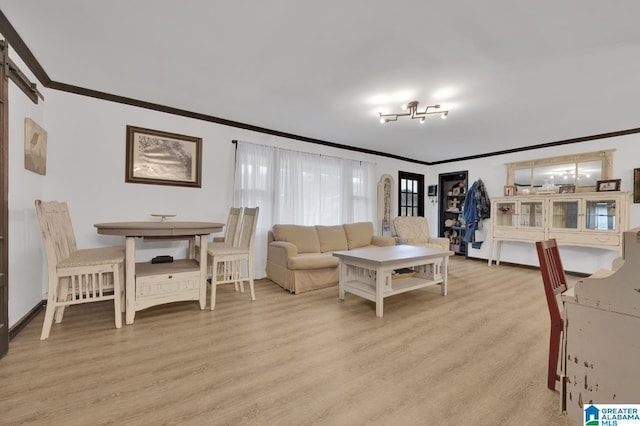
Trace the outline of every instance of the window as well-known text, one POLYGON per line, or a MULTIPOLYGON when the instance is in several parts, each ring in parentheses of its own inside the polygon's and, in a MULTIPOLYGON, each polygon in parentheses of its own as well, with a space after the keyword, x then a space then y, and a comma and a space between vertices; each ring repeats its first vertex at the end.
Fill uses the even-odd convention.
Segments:
MULTIPOLYGON (((256 241, 267 241, 268 232, 273 224, 326 225, 336 225, 363 221, 374 222, 376 213, 376 202, 377 188, 375 164, 362 161, 355 161, 323 155, 313 154, 237 141, 236 164, 234 190, 234 206, 261 207, 256 234, 256 241)), ((256 244, 254 268, 257 276, 263 276, 266 263, 267 244, 256 244)))
POLYGON ((424 176, 425 175, 399 171, 399 207, 398 211, 400 216, 424 216, 424 176))

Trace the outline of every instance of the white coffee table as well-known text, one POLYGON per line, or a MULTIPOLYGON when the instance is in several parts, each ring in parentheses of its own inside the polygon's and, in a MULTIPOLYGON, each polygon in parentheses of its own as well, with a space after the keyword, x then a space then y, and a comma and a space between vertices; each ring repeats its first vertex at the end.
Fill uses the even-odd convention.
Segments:
POLYGON ((344 300, 346 291, 376 303, 376 317, 383 317, 383 299, 387 297, 441 283, 441 295, 447 295, 447 274, 449 257, 455 252, 407 245, 398 245, 383 247, 375 247, 333 252, 333 255, 339 258, 339 299, 344 300), (415 271, 415 275, 409 274, 404 277, 392 278, 393 271, 403 268, 409 268, 415 271))

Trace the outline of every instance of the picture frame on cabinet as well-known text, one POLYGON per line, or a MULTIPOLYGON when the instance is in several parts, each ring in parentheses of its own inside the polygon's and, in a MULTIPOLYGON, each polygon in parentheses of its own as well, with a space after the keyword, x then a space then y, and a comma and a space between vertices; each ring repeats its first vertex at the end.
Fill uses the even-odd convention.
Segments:
POLYGON ((575 193, 575 185, 561 185, 559 188, 559 193, 563 194, 574 193, 575 193))
POLYGON ((610 179, 608 180, 598 180, 596 186, 596 191, 598 192, 615 191, 620 191, 621 179, 610 179))
POLYGON ((131 126, 126 125, 126 168, 125 183, 136 183, 194 187, 201 188, 202 148, 202 138, 131 126))
POLYGON ((504 187, 504 196, 515 196, 517 191, 517 187, 514 185, 507 185, 505 186, 504 187))
POLYGON ((640 168, 635 168, 634 171, 634 185, 633 202, 636 203, 640 203, 640 168))

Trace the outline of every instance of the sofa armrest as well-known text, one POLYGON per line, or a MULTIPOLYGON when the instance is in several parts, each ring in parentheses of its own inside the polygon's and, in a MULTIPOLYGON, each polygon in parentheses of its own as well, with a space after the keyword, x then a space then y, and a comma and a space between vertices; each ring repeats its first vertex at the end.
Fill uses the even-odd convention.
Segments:
POLYGON ((267 260, 282 265, 286 266, 288 263, 288 259, 298 254, 297 247, 293 244, 288 242, 282 241, 276 241, 269 243, 268 248, 267 260))
POLYGON ((377 246, 391 246, 396 245, 396 240, 394 237, 380 236, 374 236, 376 235, 372 236, 371 244, 377 246))

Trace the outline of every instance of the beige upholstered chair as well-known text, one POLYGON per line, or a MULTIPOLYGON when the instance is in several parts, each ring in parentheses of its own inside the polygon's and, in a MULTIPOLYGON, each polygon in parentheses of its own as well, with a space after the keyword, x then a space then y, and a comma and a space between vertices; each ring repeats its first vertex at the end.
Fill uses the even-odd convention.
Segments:
POLYGON ((221 284, 228 283, 234 283, 236 290, 244 291, 243 281, 248 281, 251 295, 251 300, 255 300, 254 282, 253 273, 253 249, 258 218, 259 208, 245 208, 242 217, 238 239, 236 244, 220 244, 212 245, 208 250, 208 260, 207 264, 211 278, 211 310, 215 310, 216 296, 216 287, 221 284))
POLYGON ((41 229, 47 260, 48 286, 48 295, 44 322, 40 340, 48 339, 54 318, 57 324, 62 321, 65 307, 81 303, 114 300, 115 321, 116 329, 122 326, 122 297, 122 284, 124 280, 124 268, 125 250, 124 246, 89 249, 77 249, 75 237, 67 204, 63 202, 35 200, 35 206, 41 229))
POLYGON ((400 243, 405 244, 445 250, 449 251, 449 239, 445 238, 433 238, 430 236, 428 223, 426 218, 418 216, 398 216, 392 220, 393 231, 400 243))

